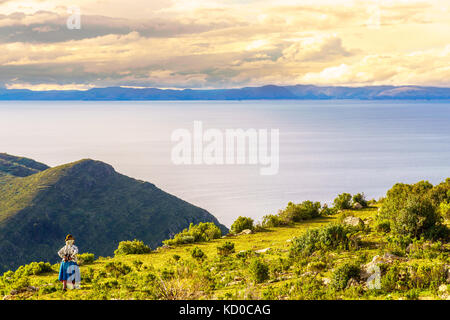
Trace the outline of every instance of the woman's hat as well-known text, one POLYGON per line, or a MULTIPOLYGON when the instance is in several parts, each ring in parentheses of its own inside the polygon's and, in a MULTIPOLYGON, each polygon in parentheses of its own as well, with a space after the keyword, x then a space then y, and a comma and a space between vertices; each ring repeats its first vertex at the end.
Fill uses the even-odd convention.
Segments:
POLYGON ((71 240, 75 240, 73 236, 70 234, 68 234, 65 239, 65 241, 71 240))

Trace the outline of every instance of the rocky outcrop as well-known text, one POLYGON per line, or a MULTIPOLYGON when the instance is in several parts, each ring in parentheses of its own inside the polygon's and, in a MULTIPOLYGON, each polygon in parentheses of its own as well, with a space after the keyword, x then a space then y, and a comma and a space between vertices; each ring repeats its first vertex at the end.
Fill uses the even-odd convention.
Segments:
POLYGON ((348 216, 343 220, 343 224, 348 225, 355 227, 364 226, 364 223, 362 219, 358 217, 352 216, 348 216))
POLYGON ((356 202, 353 206, 353 209, 359 210, 364 208, 363 207, 360 203, 356 202))

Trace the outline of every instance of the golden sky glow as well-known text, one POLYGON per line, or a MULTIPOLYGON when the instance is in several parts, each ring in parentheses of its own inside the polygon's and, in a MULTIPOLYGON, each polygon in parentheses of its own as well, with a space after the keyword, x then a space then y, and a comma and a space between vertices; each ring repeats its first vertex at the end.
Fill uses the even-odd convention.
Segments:
POLYGON ((224 0, 193 1, 151 0, 63 0, 0 0, 0 87, 43 89, 85 89, 95 86, 120 86, 182 88, 224 88, 273 84, 286 85, 303 84, 364 86, 380 84, 450 86, 450 0, 416 1, 364 1, 224 0), (80 7, 81 30, 69 30, 66 26, 68 7, 80 7))

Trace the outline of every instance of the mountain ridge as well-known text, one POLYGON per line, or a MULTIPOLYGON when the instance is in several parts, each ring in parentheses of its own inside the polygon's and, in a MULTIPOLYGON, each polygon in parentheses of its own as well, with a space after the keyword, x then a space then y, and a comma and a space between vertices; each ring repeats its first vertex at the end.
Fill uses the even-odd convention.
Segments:
POLYGON ((163 191, 151 183, 131 178, 116 172, 111 165, 91 159, 85 159, 75 162, 51 168, 23 177, 6 174, 0 175, 0 272, 34 260, 55 261, 57 249, 63 245, 65 235, 69 233, 73 234, 84 251, 92 251, 104 256, 111 255, 120 241, 131 240, 138 238, 146 242, 150 247, 157 247, 164 240, 188 227, 190 223, 214 222, 225 233, 228 229, 207 211, 163 191))
POLYGON ((257 87, 246 87, 231 89, 170 89, 115 87, 93 88, 85 91, 77 90, 66 90, 34 91, 27 89, 0 89, 0 100, 6 101, 13 100, 42 100, 46 101, 59 100, 127 101, 166 100, 170 101, 187 100, 274 100, 282 99, 295 100, 327 100, 334 99, 338 100, 345 99, 370 100, 450 100, 450 88, 446 87, 418 86, 411 85, 399 86, 367 86, 359 87, 337 86, 298 85, 288 86, 266 85, 257 87))

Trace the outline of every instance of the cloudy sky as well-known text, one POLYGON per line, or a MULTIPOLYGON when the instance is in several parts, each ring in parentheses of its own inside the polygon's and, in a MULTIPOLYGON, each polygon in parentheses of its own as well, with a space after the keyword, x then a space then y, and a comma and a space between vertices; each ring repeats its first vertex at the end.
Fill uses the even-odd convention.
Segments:
POLYGON ((51 89, 86 89, 92 87, 119 86, 172 88, 227 88, 270 84, 289 85, 294 84, 349 85, 354 86, 388 84, 450 86, 450 0, 407 1, 393 0, 358 1, 354 0, 198 0, 0 0, 0 87, 42 90, 51 89), (76 22, 77 7, 80 12, 81 29, 69 29, 66 21, 76 22))

